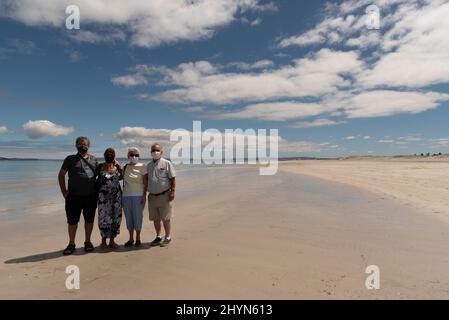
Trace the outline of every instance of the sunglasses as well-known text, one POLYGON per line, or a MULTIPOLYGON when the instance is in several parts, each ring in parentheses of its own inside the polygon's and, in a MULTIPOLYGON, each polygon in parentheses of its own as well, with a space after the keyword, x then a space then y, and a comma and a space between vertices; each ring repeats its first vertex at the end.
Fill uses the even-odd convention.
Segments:
POLYGON ((160 152, 160 150, 156 149, 152 149, 151 152, 160 152))
POLYGON ((128 156, 133 157, 138 157, 141 155, 137 154, 131 154, 128 156))

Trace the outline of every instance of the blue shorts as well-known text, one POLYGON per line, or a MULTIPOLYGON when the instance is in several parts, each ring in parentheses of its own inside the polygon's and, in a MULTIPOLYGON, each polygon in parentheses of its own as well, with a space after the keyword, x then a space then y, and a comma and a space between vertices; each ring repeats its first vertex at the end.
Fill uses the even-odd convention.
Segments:
POLYGON ((127 229, 132 230, 141 230, 142 228, 143 212, 143 208, 141 202, 142 196, 122 196, 122 204, 126 220, 127 229))

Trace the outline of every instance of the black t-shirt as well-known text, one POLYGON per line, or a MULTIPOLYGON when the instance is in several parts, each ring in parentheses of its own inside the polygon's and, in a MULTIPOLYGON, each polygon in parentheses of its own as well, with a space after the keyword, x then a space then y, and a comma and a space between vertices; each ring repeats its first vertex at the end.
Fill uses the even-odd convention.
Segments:
POLYGON ((97 160, 94 156, 90 155, 84 161, 79 154, 74 154, 76 155, 71 155, 65 158, 61 168, 62 169, 68 172, 68 190, 69 194, 84 196, 91 195, 95 193, 95 181, 96 169, 98 164, 97 160), (90 166, 85 162, 87 161, 90 165, 90 166))

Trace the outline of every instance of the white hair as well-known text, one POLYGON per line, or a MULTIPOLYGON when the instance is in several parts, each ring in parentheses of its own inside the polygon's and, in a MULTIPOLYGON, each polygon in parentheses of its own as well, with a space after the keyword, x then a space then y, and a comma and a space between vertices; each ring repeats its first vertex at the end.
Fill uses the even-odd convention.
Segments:
POLYGON ((140 150, 138 148, 134 147, 130 147, 129 149, 128 147, 128 157, 130 153, 136 153, 140 155, 140 150))

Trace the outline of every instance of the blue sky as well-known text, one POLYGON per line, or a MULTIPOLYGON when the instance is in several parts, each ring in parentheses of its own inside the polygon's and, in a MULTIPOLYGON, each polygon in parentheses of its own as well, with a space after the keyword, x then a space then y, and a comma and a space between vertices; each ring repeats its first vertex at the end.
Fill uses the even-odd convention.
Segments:
POLYGON ((193 5, 181 0, 163 1, 108 1, 100 0, 58 1, 0 0, 0 157, 23 157, 61 158, 74 151, 73 143, 76 136, 87 135, 92 139, 92 152, 99 155, 107 147, 114 147, 123 156, 128 145, 147 146, 155 141, 165 142, 168 130, 180 128, 192 130, 192 121, 201 119, 204 129, 278 128, 282 141, 280 148, 281 155, 292 155, 328 157, 350 155, 387 155, 429 152, 449 152, 449 134, 446 123, 449 116, 449 86, 448 1, 374 1, 381 13, 379 30, 371 30, 364 24, 367 18, 365 10, 373 1, 278 1, 238 0, 194 1, 193 5), (80 30, 67 30, 65 9, 71 3, 80 7, 80 30))

